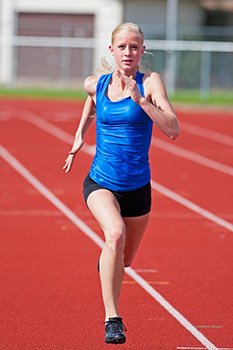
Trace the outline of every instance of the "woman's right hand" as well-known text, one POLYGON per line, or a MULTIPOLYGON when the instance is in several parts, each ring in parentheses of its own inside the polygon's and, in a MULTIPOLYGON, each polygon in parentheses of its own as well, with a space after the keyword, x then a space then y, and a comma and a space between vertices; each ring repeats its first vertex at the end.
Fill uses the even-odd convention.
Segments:
POLYGON ((81 143, 80 141, 78 146, 74 151, 73 149, 69 152, 68 156, 65 160, 65 165, 63 166, 63 170, 65 170, 65 173, 71 172, 69 171, 73 168, 72 167, 74 160, 75 157, 78 152, 82 147, 84 143, 82 139, 81 143))
POLYGON ((65 164, 62 169, 66 171, 65 172, 66 174, 70 172, 71 169, 74 161, 74 156, 75 158, 77 151, 76 153, 72 152, 71 151, 65 161, 65 164))
POLYGON ((71 172, 70 171, 72 167, 75 155, 74 153, 70 154, 69 154, 65 161, 65 165, 63 166, 63 170, 65 170, 65 173, 71 172))

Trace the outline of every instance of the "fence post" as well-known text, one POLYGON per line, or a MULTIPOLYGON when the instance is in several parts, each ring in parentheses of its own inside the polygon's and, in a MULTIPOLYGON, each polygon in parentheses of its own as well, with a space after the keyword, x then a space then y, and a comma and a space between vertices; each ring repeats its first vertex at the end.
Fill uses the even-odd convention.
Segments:
POLYGON ((205 99, 209 97, 210 93, 211 79, 211 52, 209 51, 202 51, 201 54, 201 60, 200 79, 200 95, 201 99, 205 99))
POLYGON ((13 78, 13 46, 14 24, 14 14, 15 16, 14 7, 14 0, 2 0, 0 15, 1 49, 0 52, 0 83, 9 86, 12 84, 13 78))
MULTIPOLYGON (((178 0, 167 0, 166 17, 166 40, 176 40, 177 38, 177 16, 178 0)), ((176 53, 177 52, 173 51, 171 52, 167 52, 166 55, 166 75, 165 73, 166 79, 166 87, 168 91, 169 94, 174 95, 175 91, 176 75, 176 53)))

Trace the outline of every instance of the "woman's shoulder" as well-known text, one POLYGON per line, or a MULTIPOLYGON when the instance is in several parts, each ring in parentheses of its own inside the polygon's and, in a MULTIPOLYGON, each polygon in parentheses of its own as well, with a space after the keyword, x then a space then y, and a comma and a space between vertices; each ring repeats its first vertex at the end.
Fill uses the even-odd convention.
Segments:
POLYGON ((99 79, 101 77, 97 76, 90 76, 86 78, 84 82, 84 88, 89 95, 94 95, 96 91, 96 87, 99 79))
POLYGON ((152 84, 156 83, 160 84, 162 81, 162 79, 160 75, 156 72, 150 72, 152 73, 144 74, 143 81, 144 79, 144 83, 151 84, 152 82, 152 84))
POLYGON ((143 83, 146 91, 147 95, 151 95, 157 93, 164 93, 165 89, 163 81, 161 77, 158 73, 154 72, 147 74, 145 74, 143 83))
POLYGON ((84 88, 88 94, 92 96, 95 95, 97 86, 99 80, 103 82, 113 73, 107 73, 109 74, 105 74, 98 76, 90 76, 85 79, 84 84, 84 88))

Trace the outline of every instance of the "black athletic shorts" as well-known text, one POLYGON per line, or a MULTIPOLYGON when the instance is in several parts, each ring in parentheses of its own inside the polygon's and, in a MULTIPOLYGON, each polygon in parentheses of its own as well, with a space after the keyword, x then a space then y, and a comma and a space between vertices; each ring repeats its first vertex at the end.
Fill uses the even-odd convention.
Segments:
POLYGON ((144 186, 138 189, 134 190, 121 192, 108 189, 98 184, 91 178, 89 174, 85 178, 83 185, 83 191, 84 199, 87 206, 87 199, 90 194, 94 191, 100 189, 104 189, 108 190, 113 193, 117 200, 120 206, 121 212, 121 217, 132 217, 141 216, 146 214, 150 212, 151 208, 151 186, 150 182, 144 186))

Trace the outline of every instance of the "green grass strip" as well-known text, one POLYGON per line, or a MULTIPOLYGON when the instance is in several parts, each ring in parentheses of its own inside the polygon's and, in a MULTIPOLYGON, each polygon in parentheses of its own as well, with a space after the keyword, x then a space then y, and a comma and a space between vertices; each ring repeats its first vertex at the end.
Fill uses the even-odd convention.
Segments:
POLYGON ((177 90, 174 96, 170 96, 170 98, 171 102, 180 103, 194 104, 203 105, 212 105, 229 106, 233 106, 233 90, 229 89, 230 90, 222 90, 218 91, 212 90, 209 95, 210 96, 200 96, 200 92, 197 90, 177 90))
POLYGON ((85 91, 81 89, 77 90, 71 89, 64 90, 66 89, 55 89, 33 88, 13 88, 15 89, 0 88, 0 97, 7 97, 38 98, 46 98, 69 99, 76 99, 81 100, 85 99, 87 95, 85 91))
MULTIPOLYGON (((16 88, 12 89, 4 88, 0 88, 0 97, 14 97, 25 98, 62 99, 67 99, 84 100, 87 96, 86 92, 82 89, 66 89, 58 89, 30 88, 16 88)), ((190 90, 177 90, 173 96, 169 96, 172 103, 180 103, 198 105, 217 105, 229 107, 232 106, 233 108, 233 90, 229 89, 230 90, 211 91, 209 96, 203 97, 200 96, 200 92, 197 90, 190 90)))

